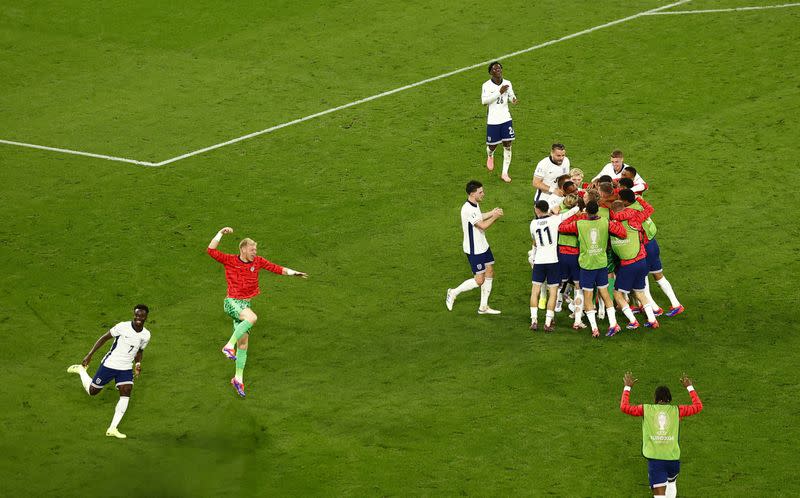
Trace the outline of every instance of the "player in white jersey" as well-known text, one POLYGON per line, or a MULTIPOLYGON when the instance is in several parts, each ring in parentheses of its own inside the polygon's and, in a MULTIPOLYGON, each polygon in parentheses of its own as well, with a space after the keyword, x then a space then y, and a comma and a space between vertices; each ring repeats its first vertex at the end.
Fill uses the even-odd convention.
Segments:
POLYGON ((451 312, 456 298, 460 293, 481 287, 481 296, 478 314, 500 314, 500 311, 488 307, 488 301, 492 288, 494 273, 493 269, 494 259, 484 232, 498 219, 504 215, 503 210, 498 207, 489 212, 481 213, 479 206, 485 195, 483 187, 480 182, 473 180, 466 184, 466 192, 468 197, 461 210, 461 223, 463 235, 462 247, 469 261, 474 277, 466 280, 454 289, 447 289, 445 305, 451 312))
POLYGON ((491 78, 482 85, 481 104, 488 106, 487 113, 487 167, 490 171, 494 169, 494 151, 499 143, 503 143, 504 158, 501 178, 508 183, 511 179, 508 174, 512 155, 512 143, 515 137, 511 115, 508 106, 509 102, 516 104, 517 100, 511 82, 503 79, 502 65, 498 60, 489 64, 488 70, 491 78))
POLYGON ((143 352, 150 339, 150 331, 143 327, 150 311, 146 305, 140 304, 135 306, 133 320, 128 322, 120 322, 99 338, 80 364, 70 366, 66 371, 79 374, 84 390, 91 396, 98 394, 107 383, 113 379, 119 392, 119 400, 115 408, 115 412, 110 425, 105 435, 122 439, 128 437, 117 429, 127 409, 133 386, 133 378, 141 373, 141 363, 143 352), (95 352, 104 344, 113 337, 114 342, 104 357, 94 376, 90 377, 86 370, 95 352))
POLYGON ((551 146, 551 151, 549 156, 544 158, 537 164, 532 181, 532 185, 536 192, 534 202, 541 200, 550 202, 550 195, 554 193, 558 187, 556 182, 560 176, 569 174, 570 168, 570 161, 565 155, 565 148, 563 144, 556 143, 551 146))
POLYGON ((561 222, 577 213, 580 209, 576 206, 563 213, 556 215, 551 215, 549 203, 540 200, 535 203, 534 211, 536 216, 530 224, 530 230, 533 246, 529 254, 529 262, 532 267, 532 284, 530 304, 531 318, 530 330, 538 330, 538 304, 541 286, 546 282, 548 290, 544 331, 549 332, 554 330, 553 322, 558 291, 561 281, 561 275, 558 256, 558 229, 561 222))
POLYGON ((610 162, 606 164, 596 176, 591 180, 593 182, 605 175, 611 176, 612 180, 618 180, 625 176, 631 177, 634 183, 633 191, 640 194, 647 189, 647 184, 638 173, 636 170, 624 162, 624 156, 622 150, 614 150, 611 154, 610 162), (630 171, 626 174, 625 170, 630 168, 630 171))

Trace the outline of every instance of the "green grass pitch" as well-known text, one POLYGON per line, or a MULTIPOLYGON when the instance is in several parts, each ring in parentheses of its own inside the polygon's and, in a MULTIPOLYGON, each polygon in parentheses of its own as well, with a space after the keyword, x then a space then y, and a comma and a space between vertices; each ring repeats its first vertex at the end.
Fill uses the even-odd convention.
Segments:
MULTIPOLYGON (((797 169, 800 104, 800 8, 642 17, 502 61, 521 103, 512 110, 517 136, 509 186, 483 168, 485 115, 478 94, 488 75, 482 67, 158 168, 154 168, 0 144, 2 222, 0 226, 0 496, 648 496, 646 465, 640 454, 640 422, 618 410, 623 371, 633 370, 639 379, 632 401, 648 401, 656 385, 667 382, 680 403, 689 402, 677 379, 683 370, 693 377, 706 409, 682 425, 681 496, 798 496, 800 485, 793 472, 798 434, 798 255, 797 169), (554 140, 564 142, 573 164, 594 175, 617 147, 650 183, 665 271, 688 311, 654 331, 638 331, 596 341, 560 325, 553 335, 527 331, 532 168, 554 140), (218 353, 231 328, 221 308, 225 290, 222 268, 203 252, 214 233, 225 224, 235 227, 220 248, 232 253, 239 236, 257 239, 262 256, 311 274, 307 281, 263 274, 246 375, 248 399, 238 399, 228 384, 234 367, 218 353), (117 395, 113 388, 90 400, 65 370, 139 301, 150 305, 151 342, 121 430, 130 436, 125 442, 104 437, 117 395), (457 220, 465 182, 474 178, 485 182, 485 209, 501 205, 507 215, 487 232, 498 266, 491 303, 504 312, 498 317, 476 316, 478 291, 460 297, 452 314, 444 309, 444 291, 469 276, 457 220)), ((0 8, 0 138, 155 162, 667 4, 654 0, 463 2, 182 2, 9 2, 0 8)), ((771 4, 763 0, 696 0, 672 10, 714 9, 771 4)))

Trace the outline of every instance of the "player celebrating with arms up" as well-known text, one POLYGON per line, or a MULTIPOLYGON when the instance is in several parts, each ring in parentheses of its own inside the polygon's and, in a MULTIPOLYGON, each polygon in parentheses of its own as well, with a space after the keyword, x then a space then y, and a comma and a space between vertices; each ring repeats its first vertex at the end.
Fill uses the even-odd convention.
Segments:
POLYGON ((233 318, 233 333, 221 352, 230 359, 236 361, 236 371, 231 383, 239 395, 245 397, 243 371, 246 363, 249 337, 249 331, 257 320, 257 316, 250 307, 250 299, 260 293, 258 282, 259 270, 264 269, 277 274, 307 278, 307 274, 277 265, 257 255, 257 243, 248 237, 239 242, 239 255, 225 254, 216 250, 223 235, 233 233, 233 228, 223 227, 208 245, 207 252, 211 257, 224 265, 228 289, 224 305, 225 312, 233 318))
POLYGON ((642 431, 643 439, 642 454, 648 461, 648 472, 650 485, 654 496, 665 496, 672 498, 677 496, 676 480, 680 469, 679 425, 683 418, 695 415, 702 411, 703 405, 688 376, 684 373, 679 380, 689 393, 692 401, 692 405, 671 405, 672 397, 668 387, 660 386, 655 389, 654 404, 629 405, 631 387, 637 382, 630 371, 623 376, 624 386, 620 404, 621 411, 626 414, 643 418, 642 431))
POLYGON ((134 376, 138 376, 141 372, 141 363, 143 351, 149 342, 151 333, 143 326, 150 312, 146 305, 140 304, 135 306, 133 319, 128 322, 120 322, 97 340, 90 351, 84 358, 81 363, 68 367, 67 372, 79 374, 84 389, 90 396, 94 396, 100 392, 107 383, 113 379, 119 392, 119 398, 112 421, 105 435, 122 439, 128 437, 117 429, 127 409, 132 390, 134 376), (103 358, 93 378, 89 376, 86 370, 95 352, 113 337, 113 345, 103 358), (136 366, 131 368, 134 361, 136 366))
POLYGON ((508 108, 509 101, 516 104, 517 100, 510 81, 503 79, 503 73, 502 64, 498 61, 493 61, 488 68, 491 78, 483 84, 481 100, 483 105, 488 106, 487 117, 487 167, 490 171, 494 169, 494 152, 498 144, 502 142, 504 158, 501 179, 508 183, 512 180, 508 175, 512 154, 512 143, 515 138, 511 115, 508 108))

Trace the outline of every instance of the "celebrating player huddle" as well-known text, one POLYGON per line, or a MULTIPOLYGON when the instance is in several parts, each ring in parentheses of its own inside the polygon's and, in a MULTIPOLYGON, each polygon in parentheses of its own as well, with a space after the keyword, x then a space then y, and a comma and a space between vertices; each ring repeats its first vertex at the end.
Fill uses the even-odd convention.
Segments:
MULTIPOLYGON (((530 306, 530 330, 539 330, 539 308, 545 309, 543 331, 555 331, 555 317, 568 301, 574 330, 584 330, 583 315, 588 319, 592 337, 600 337, 598 320, 608 319, 607 338, 622 331, 617 319, 618 309, 627 319, 626 329, 635 330, 641 325, 634 314, 641 311, 645 316, 644 327, 660 328, 658 318, 665 312, 654 302, 647 278, 651 273, 672 304, 666 316, 676 316, 684 311, 661 267, 660 249, 655 239, 656 227, 651 216, 656 210, 641 196, 649 187, 636 169, 625 163, 623 153, 618 150, 612 151, 610 160, 589 183, 583 183, 583 170, 571 167, 564 144, 554 143, 548 155, 536 165, 532 181, 535 217, 529 226, 533 245, 528 257, 532 268, 530 306)), ((466 186, 467 200, 460 210, 464 249, 474 276, 446 292, 446 308, 452 312, 456 298, 462 293, 480 287, 481 293, 478 314, 496 315, 501 312, 487 306, 494 279, 494 258, 484 233, 504 212, 499 207, 485 213, 478 208, 485 195, 482 183, 472 180, 466 186)), ((493 153, 499 142, 504 144, 503 180, 509 183, 508 169, 511 157, 511 144, 515 137, 508 105, 517 101, 509 80, 504 80, 500 62, 493 62, 488 66, 491 77, 482 87, 482 104, 487 105, 487 169, 494 170, 493 153)))

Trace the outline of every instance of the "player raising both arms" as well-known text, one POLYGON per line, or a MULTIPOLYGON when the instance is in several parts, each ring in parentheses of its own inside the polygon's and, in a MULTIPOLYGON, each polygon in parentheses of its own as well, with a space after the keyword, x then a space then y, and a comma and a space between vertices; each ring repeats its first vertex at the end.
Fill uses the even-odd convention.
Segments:
POLYGON ((127 438, 117 428, 127 409, 132 390, 134 376, 138 376, 141 372, 141 363, 143 351, 149 342, 151 333, 144 327, 149 311, 147 305, 140 304, 135 306, 133 319, 128 322, 120 322, 99 338, 80 364, 69 366, 66 372, 79 374, 84 389, 90 396, 94 396, 100 392, 107 383, 113 379, 119 392, 119 397, 111 423, 105 435, 122 439, 127 438), (86 370, 95 352, 113 337, 113 345, 103 358, 93 378, 89 376, 86 370))
POLYGON ((620 406, 622 412, 632 416, 643 417, 642 430, 643 441, 642 453, 648 462, 648 475, 651 489, 654 496, 665 496, 672 498, 677 496, 676 482, 680 469, 679 425, 682 419, 700 413, 703 408, 700 398, 693 386, 690 378, 684 373, 681 377, 680 382, 688 391, 692 401, 692 405, 672 405, 671 392, 667 386, 656 387, 653 404, 630 405, 629 401, 631 388, 637 381, 629 371, 623 377, 624 385, 620 406))
POLYGON ((487 167, 490 171, 494 169, 494 152, 498 144, 502 142, 504 158, 501 179, 508 183, 511 179, 508 174, 512 155, 512 143, 515 138, 511 115, 508 108, 509 102, 516 104, 517 100, 511 82, 503 78, 503 70, 502 65, 498 60, 489 64, 488 70, 491 78, 483 84, 481 102, 488 107, 487 114, 487 167))
POLYGON ((236 371, 231 383, 239 395, 245 397, 243 371, 246 363, 249 339, 249 331, 256 322, 257 316, 250 307, 250 300, 260 293, 258 284, 259 270, 264 269, 277 274, 307 278, 307 274, 277 265, 257 255, 257 242, 245 237, 239 244, 239 255, 225 254, 216 250, 223 235, 232 233, 234 229, 224 226, 208 244, 207 252, 211 257, 224 265, 228 290, 224 303, 224 310, 233 320, 233 333, 221 352, 230 359, 236 361, 236 371))

